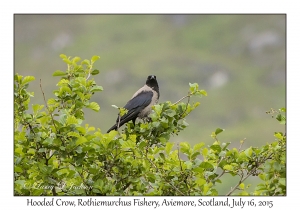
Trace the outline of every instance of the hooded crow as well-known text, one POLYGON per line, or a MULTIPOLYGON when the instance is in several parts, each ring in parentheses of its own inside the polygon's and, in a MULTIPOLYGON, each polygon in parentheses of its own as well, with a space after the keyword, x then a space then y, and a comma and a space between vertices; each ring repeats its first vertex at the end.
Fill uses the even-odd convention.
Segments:
POLYGON ((159 93, 159 89, 157 81, 155 75, 151 75, 147 77, 146 84, 135 93, 132 97, 126 104, 124 108, 128 110, 128 112, 120 118, 120 116, 117 117, 116 124, 110 128, 107 132, 108 133, 112 130, 117 130, 117 128, 122 126, 124 124, 132 120, 132 121, 135 126, 135 121, 138 117, 142 119, 143 118, 147 117, 150 113, 151 111, 151 107, 156 104, 157 104, 160 94, 159 93))

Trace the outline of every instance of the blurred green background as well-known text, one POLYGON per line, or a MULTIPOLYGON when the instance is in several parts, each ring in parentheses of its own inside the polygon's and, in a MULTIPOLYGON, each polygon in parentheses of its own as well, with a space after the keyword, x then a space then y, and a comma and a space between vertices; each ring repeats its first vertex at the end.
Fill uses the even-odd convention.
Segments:
POLYGON ((87 109, 85 123, 98 127, 104 132, 115 123, 117 112, 111 105, 123 106, 132 96, 137 89, 143 86, 148 75, 152 74, 156 75, 159 83, 161 96, 160 102, 169 101, 175 102, 187 94, 189 83, 197 82, 200 89, 205 89, 209 95, 200 99, 201 105, 186 119, 190 126, 178 136, 172 137, 171 142, 187 141, 194 144, 202 141, 210 145, 213 141, 209 135, 218 127, 226 130, 219 135, 219 140, 232 143, 231 147, 239 147, 240 140, 247 138, 243 146, 260 146, 275 139, 273 135, 275 131, 285 132, 285 126, 279 124, 266 113, 271 108, 277 109, 285 106, 286 100, 286 15, 280 15, 133 15, 26 15, 16 14, 14 18, 14 61, 15 73, 35 76, 36 80, 30 85, 29 90, 35 92, 35 97, 31 99, 31 104, 44 103, 39 85, 41 79, 46 98, 53 97, 52 92, 56 87, 58 77, 52 77, 52 73, 56 70, 66 70, 66 64, 60 60, 59 54, 90 59, 94 55, 98 55, 102 58, 94 66, 101 71, 95 79, 98 84, 104 86, 104 91, 94 95, 92 100, 98 102, 101 108, 99 113, 87 109))

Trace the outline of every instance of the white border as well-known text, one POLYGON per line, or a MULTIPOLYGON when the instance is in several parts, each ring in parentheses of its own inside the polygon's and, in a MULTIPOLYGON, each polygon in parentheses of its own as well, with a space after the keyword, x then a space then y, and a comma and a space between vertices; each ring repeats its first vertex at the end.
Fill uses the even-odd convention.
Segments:
MULTIPOLYGON (((29 209, 33 208, 25 205, 27 197, 13 197, 13 162, 12 154, 13 148, 13 57, 13 13, 20 13, 106 13, 183 13, 236 13, 240 14, 249 13, 276 13, 287 14, 287 110, 288 128, 287 126, 288 148, 288 187, 287 189, 288 197, 282 197, 270 198, 275 202, 273 209, 281 209, 285 207, 298 207, 298 200, 299 182, 296 177, 299 175, 299 135, 298 131, 299 127, 299 112, 300 104, 298 99, 299 95, 299 39, 300 35, 299 30, 300 17, 297 8, 299 8, 295 1, 286 2, 270 0, 264 1, 258 0, 246 1, 235 0, 229 1, 173 1, 160 1, 156 0, 148 1, 87 1, 71 1, 67 0, 61 1, 19 1, 2 2, 0 16, 1 28, 1 51, 1 80, 0 85, 2 98, 0 111, 1 121, 1 150, 0 154, 1 180, 1 205, 6 209, 16 208, 29 209)), ((65 199, 77 201, 78 197, 61 197, 65 199)), ((258 200, 268 200, 269 197, 254 198, 258 200)), ((160 200, 165 199, 161 197, 152 197, 153 199, 160 200)), ((176 197, 173 199, 188 199, 188 197, 176 197)), ((115 199, 114 197, 106 197, 105 199, 110 200, 115 199)), ((91 207, 89 208, 107 209, 102 207, 91 207)), ((130 209, 140 209, 140 207, 130 207, 130 209)), ((212 207, 209 209, 218 209, 221 207, 212 207)), ((134 199, 132 196, 123 199, 134 199)), ((252 197, 244 197, 245 201, 252 197)), ((183 207, 171 207, 177 209, 183 207)), ((38 200, 43 198, 35 197, 38 200)), ((221 199, 227 197, 217 197, 221 199)), ((191 199, 200 199, 199 198, 189 198, 191 199)))

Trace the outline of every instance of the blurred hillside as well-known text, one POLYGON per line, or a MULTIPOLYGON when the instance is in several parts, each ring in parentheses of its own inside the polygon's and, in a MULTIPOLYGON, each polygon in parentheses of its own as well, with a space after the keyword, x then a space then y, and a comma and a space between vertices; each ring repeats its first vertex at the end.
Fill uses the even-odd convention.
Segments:
POLYGON ((101 109, 99 113, 87 110, 85 122, 99 128, 104 132, 115 122, 117 111, 111 105, 123 106, 136 90, 144 84, 147 76, 153 74, 157 76, 160 87, 161 95, 160 102, 168 100, 174 102, 187 94, 189 82, 198 82, 200 89, 207 90, 208 96, 200 99, 201 104, 186 121, 191 125, 178 137, 174 137, 171 141, 188 141, 192 144, 202 141, 211 144, 210 134, 218 127, 226 129, 219 137, 221 141, 230 141, 237 145, 241 139, 246 138, 245 146, 260 146, 275 139, 273 135, 275 131, 285 131, 285 127, 280 125, 265 112, 271 108, 280 108, 285 106, 286 60, 286 15, 15 15, 15 25, 14 66, 15 72, 24 75, 34 75, 36 79, 29 88, 35 95, 31 102, 44 104, 38 82, 41 78, 46 98, 53 97, 51 92, 59 79, 51 75, 56 70, 66 70, 66 65, 60 60, 60 54, 90 59, 94 55, 98 55, 102 58, 94 66, 101 71, 95 79, 99 85, 104 86, 104 91, 93 95, 93 101, 99 102, 101 109))

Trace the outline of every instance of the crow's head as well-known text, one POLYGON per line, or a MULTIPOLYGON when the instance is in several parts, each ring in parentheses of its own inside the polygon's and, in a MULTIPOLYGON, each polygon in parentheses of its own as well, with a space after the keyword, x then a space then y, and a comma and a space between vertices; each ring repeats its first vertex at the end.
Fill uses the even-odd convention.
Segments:
POLYGON ((160 95, 159 90, 158 81, 157 83, 156 76, 154 75, 150 75, 147 77, 146 84, 146 85, 150 87, 150 88, 156 92, 157 92, 158 96, 158 99, 160 95))
POLYGON ((158 82, 157 84, 156 76, 154 75, 150 75, 147 77, 146 84, 146 85, 152 88, 158 87, 158 82))

